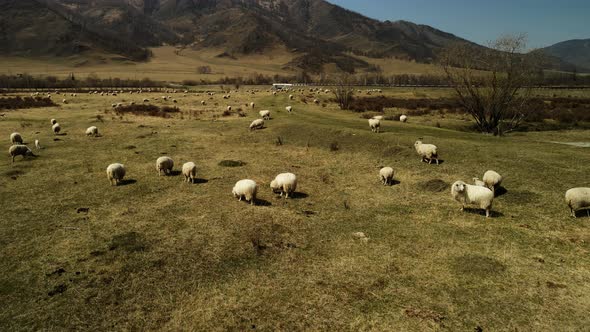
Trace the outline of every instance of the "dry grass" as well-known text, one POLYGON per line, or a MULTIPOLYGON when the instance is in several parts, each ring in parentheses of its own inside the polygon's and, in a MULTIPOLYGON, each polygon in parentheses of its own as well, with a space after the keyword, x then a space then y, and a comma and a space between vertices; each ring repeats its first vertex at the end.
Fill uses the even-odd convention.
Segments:
MULTIPOLYGON (((411 118, 408 124, 384 121, 381 134, 371 133, 365 120, 352 113, 339 111, 335 105, 322 106, 294 102, 295 113, 286 114, 287 95, 235 93, 229 103, 236 106, 255 100, 258 109, 245 111, 247 117, 220 117, 228 103, 218 94, 201 107, 202 94, 174 95, 182 112, 167 119, 126 115, 122 118, 103 114, 115 102, 153 100, 156 95, 78 96, 59 108, 31 109, 7 113, 0 123, 0 136, 7 138, 12 131, 19 130, 29 144, 37 138, 47 148, 38 152, 40 157, 11 164, 8 157, 0 159, 0 258, 1 330, 187 330, 287 330, 466 331, 480 328, 486 331, 511 330, 582 330, 588 325, 590 246, 589 218, 571 219, 562 197, 567 188, 588 185, 587 170, 590 157, 584 148, 556 145, 550 141, 585 141, 589 135, 584 131, 520 133, 502 139, 446 129, 461 119, 437 118, 443 129, 428 126, 431 116, 411 118), (468 180, 492 168, 505 176, 506 193, 495 200, 493 219, 487 220, 476 211, 462 213, 444 186, 458 179, 468 180), (183 182, 180 176, 157 177, 154 160, 163 154, 174 158, 176 171, 186 161, 196 161, 199 179, 193 186, 183 182), (300 180, 297 197, 286 201, 272 194, 268 184, 276 174, 286 171, 296 172, 300 180), (252 178, 260 184, 259 204, 253 207, 231 197, 232 185, 241 178, 252 178), (418 137, 440 146, 441 166, 422 164, 411 146, 418 137), (104 173, 108 164, 119 161, 127 166, 127 184, 111 188, 104 173), (250 132, 247 127, 261 109, 271 109, 273 116, 264 130, 250 132), (388 188, 379 184, 378 169, 391 164, 400 183, 388 188), (49 118, 57 118, 66 135, 56 137, 50 133, 49 118), (84 129, 96 124, 103 137, 85 137, 84 129), (219 165, 223 160, 243 161, 239 168, 219 165), (351 235, 363 231, 370 240, 362 242, 351 235)), ((409 91, 392 90, 385 93, 394 97, 409 91)))

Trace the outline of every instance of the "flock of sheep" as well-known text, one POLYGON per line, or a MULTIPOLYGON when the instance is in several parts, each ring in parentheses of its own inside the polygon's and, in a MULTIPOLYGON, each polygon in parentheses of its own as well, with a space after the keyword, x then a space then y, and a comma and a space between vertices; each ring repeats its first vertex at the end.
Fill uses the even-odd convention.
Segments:
MULTIPOLYGON (((484 174, 482 180, 473 177, 474 184, 468 184, 462 181, 457 181, 451 185, 451 196, 461 204, 462 212, 466 205, 475 205, 485 211, 486 217, 490 217, 496 188, 501 185, 503 177, 495 171, 490 170, 484 174)), ((565 199, 572 216, 576 218, 576 211, 590 208, 590 188, 573 188, 566 192, 565 199)), ((271 190, 287 198, 294 193, 297 187, 297 175, 290 173, 283 173, 276 176, 270 185, 271 190)), ((240 201, 243 199, 255 206, 258 186, 254 180, 244 179, 237 182, 232 190, 232 195, 240 201)), ((36 156, 25 143, 21 134, 15 132, 10 135, 11 146, 8 150, 14 164, 16 156, 36 156)), ((426 144, 420 141, 416 141, 414 147, 422 162, 439 164, 437 146, 432 144, 426 144)), ((115 186, 122 182, 126 174, 125 165, 118 163, 113 163, 107 167, 106 171, 109 182, 115 186)), ((159 175, 166 175, 172 172, 174 165, 173 158, 163 156, 156 159, 156 169, 159 175)), ((195 162, 186 162, 182 168, 182 174, 186 182, 192 183, 196 180, 197 168, 195 162)), ((379 170, 379 177, 383 185, 393 185, 394 177, 394 169, 390 167, 385 167, 379 170)), ((271 120, 271 111, 263 110, 259 112, 261 118, 253 121, 249 126, 250 130, 263 128, 266 120, 271 120)), ((376 116, 368 120, 372 132, 379 132, 383 116, 376 116)), ((58 135, 61 130, 61 126, 55 119, 51 119, 53 133, 58 135)), ((99 136, 97 126, 90 126, 85 133, 89 136, 99 136)), ((289 113, 293 112, 293 106, 288 106, 284 109, 289 113)), ((407 122, 407 116, 401 115, 400 122, 407 122)), ((37 149, 42 149, 37 139, 35 145, 37 149)), ((248 105, 253 109, 256 103, 252 102, 248 105)), ((231 95, 224 95, 223 99, 229 99, 231 95)), ((294 96, 289 94, 289 100, 293 100, 294 96)), ((318 89, 318 92, 330 92, 318 89)), ((204 99, 200 104, 205 105, 204 99)), ((277 95, 276 90, 272 95, 277 95)), ((230 105, 227 110, 232 110, 230 105)), ((68 102, 64 98, 64 103, 68 102)))

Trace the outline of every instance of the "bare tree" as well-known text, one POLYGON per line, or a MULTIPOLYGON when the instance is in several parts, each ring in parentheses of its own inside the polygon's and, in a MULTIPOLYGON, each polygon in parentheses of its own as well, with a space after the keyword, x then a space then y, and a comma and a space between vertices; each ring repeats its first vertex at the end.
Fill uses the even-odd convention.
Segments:
POLYGON ((339 105, 340 109, 345 110, 349 109, 351 103, 354 97, 354 90, 350 83, 350 77, 345 74, 338 78, 336 87, 332 90, 335 96, 336 101, 339 105))
POLYGON ((530 98, 534 80, 539 73, 541 61, 538 51, 526 53, 526 35, 504 36, 493 42, 487 48, 465 43, 460 43, 448 47, 441 53, 440 64, 461 105, 474 119, 479 130, 483 133, 490 133, 496 135, 501 135, 517 128, 525 118, 524 106, 530 98))

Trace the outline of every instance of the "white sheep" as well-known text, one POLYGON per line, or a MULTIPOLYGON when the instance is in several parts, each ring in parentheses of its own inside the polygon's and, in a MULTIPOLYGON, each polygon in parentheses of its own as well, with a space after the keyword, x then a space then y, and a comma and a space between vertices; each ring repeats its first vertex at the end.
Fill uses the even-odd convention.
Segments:
POLYGON ((368 120, 369 124, 370 128, 371 128, 372 132, 379 133, 380 131, 380 120, 376 119, 370 119, 368 120))
POLYGON ((35 156, 28 146, 20 144, 16 144, 18 145, 12 145, 9 149, 9 154, 10 154, 12 158, 12 162, 14 163, 15 159, 15 157, 20 155, 24 158, 28 156, 32 156, 35 157, 35 156))
POLYGON ((232 110, 232 106, 227 106, 227 111, 231 112, 232 110))
POLYGON ((293 107, 292 106, 288 106, 285 108, 288 113, 291 113, 293 111, 293 107))
POLYGON ((503 177, 499 174, 496 172, 492 170, 488 170, 484 175, 482 180, 484 181, 486 187, 490 189, 495 193, 495 189, 502 183, 503 177))
POLYGON ((63 99, 62 102, 64 104, 68 104, 68 103, 67 99, 63 99))
POLYGON ((316 104, 320 104, 320 101, 318 99, 314 99, 313 102, 316 104))
POLYGON ((52 127, 53 132, 57 135, 61 131, 61 127, 59 123, 55 123, 52 127))
POLYGON ((123 179, 126 173, 126 170, 123 164, 117 163, 115 163, 108 166, 106 171, 107 175, 107 179, 108 178, 111 185, 117 186, 123 179))
POLYGON ((12 132, 10 136, 10 140, 12 144, 23 144, 23 139, 20 133, 16 132, 12 132))
POLYGON ((401 123, 402 121, 403 123, 407 122, 408 117, 405 115, 401 115, 399 119, 401 123))
POLYGON ((150 100, 146 98, 144 98, 143 101, 145 103, 149 103, 150 100))
POLYGON ((249 125, 250 130, 258 129, 262 129, 264 126, 264 120, 262 119, 256 119, 249 125))
POLYGON ((206 101, 205 100, 201 100, 201 105, 206 105, 206 101))
POLYGON ((289 95, 289 99, 292 100, 294 100, 294 96, 293 95, 289 95))
POLYGON ((50 120, 52 125, 56 124, 57 122, 57 120, 52 118, 51 120, 50 120))
POLYGON ((472 185, 467 184, 462 181, 457 181, 452 185, 451 192, 453 198, 462 204, 461 212, 465 209, 465 205, 472 204, 478 205, 480 208, 486 210, 486 217, 490 218, 490 213, 494 197, 494 194, 489 188, 472 185))
POLYGON ((254 102, 250 102, 250 108, 254 109, 255 107, 255 103, 254 102))
POLYGON ((183 165, 182 169, 182 173, 185 177, 185 181, 189 183, 194 183, 197 173, 197 167, 195 163, 193 162, 188 162, 183 165))
POLYGON ((247 201, 252 205, 255 205, 256 198, 258 187, 255 181, 247 179, 244 180, 241 180, 236 183, 232 190, 232 193, 236 199, 237 197, 241 201, 243 197, 247 201))
POLYGON ((426 159, 431 165, 433 159, 436 160, 437 166, 439 163, 438 155, 437 151, 437 147, 435 145, 431 144, 425 144, 420 141, 416 141, 414 145, 415 145, 415 149, 417 153, 421 156, 421 160, 423 163, 426 159))
POLYGON ((485 182, 476 177, 474 177, 473 180, 475 186, 486 187, 486 186, 485 182))
POLYGON ((576 211, 590 208, 590 188, 579 187, 581 188, 573 188, 568 190, 565 195, 565 199, 567 204, 570 209, 572 217, 576 218, 576 211))
POLYGON ((270 187, 274 193, 280 193, 281 198, 284 192, 285 194, 285 198, 288 198, 290 194, 294 193, 297 187, 297 178, 295 174, 291 173, 283 173, 276 176, 274 180, 271 182, 270 187))
POLYGON ((270 120, 270 111, 268 110, 263 110, 259 112, 260 116, 265 120, 270 120))
POLYGON ((158 172, 158 175, 161 176, 162 172, 166 175, 171 173, 174 165, 174 162, 170 157, 164 156, 163 157, 159 157, 156 162, 156 168, 158 172))
POLYGON ((38 139, 36 139, 35 142, 35 146, 37 150, 42 149, 42 148, 38 139))
POLYGON ((88 128, 87 127, 85 134, 88 136, 98 136, 98 128, 96 126, 92 126, 88 128))
POLYGON ((381 168, 379 173, 380 179, 383 185, 393 185, 394 170, 390 167, 383 167, 385 168, 381 168))

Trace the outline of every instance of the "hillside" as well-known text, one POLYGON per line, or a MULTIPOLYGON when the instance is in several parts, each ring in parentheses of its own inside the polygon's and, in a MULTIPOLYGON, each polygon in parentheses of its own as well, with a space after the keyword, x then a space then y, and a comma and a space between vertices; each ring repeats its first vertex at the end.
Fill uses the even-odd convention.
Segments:
POLYGON ((108 52, 124 56, 136 61, 145 59, 148 54, 145 48, 166 45, 189 47, 199 50, 214 48, 235 56, 251 54, 263 54, 278 49, 288 49, 294 56, 294 60, 283 64, 286 69, 303 69, 318 74, 326 64, 335 64, 339 70, 350 72, 370 66, 367 62, 351 57, 349 53, 377 58, 392 57, 426 63, 431 62, 439 48, 462 39, 431 27, 403 21, 391 22, 374 20, 321 0, 67 0, 11 0, 2 6, 3 36, 1 55, 27 54, 36 55, 65 56, 91 51, 108 52))
POLYGON ((558 43, 543 49, 548 54, 554 56, 564 61, 573 65, 577 71, 583 71, 587 72, 590 71, 590 39, 584 39, 582 40, 571 40, 558 43))

